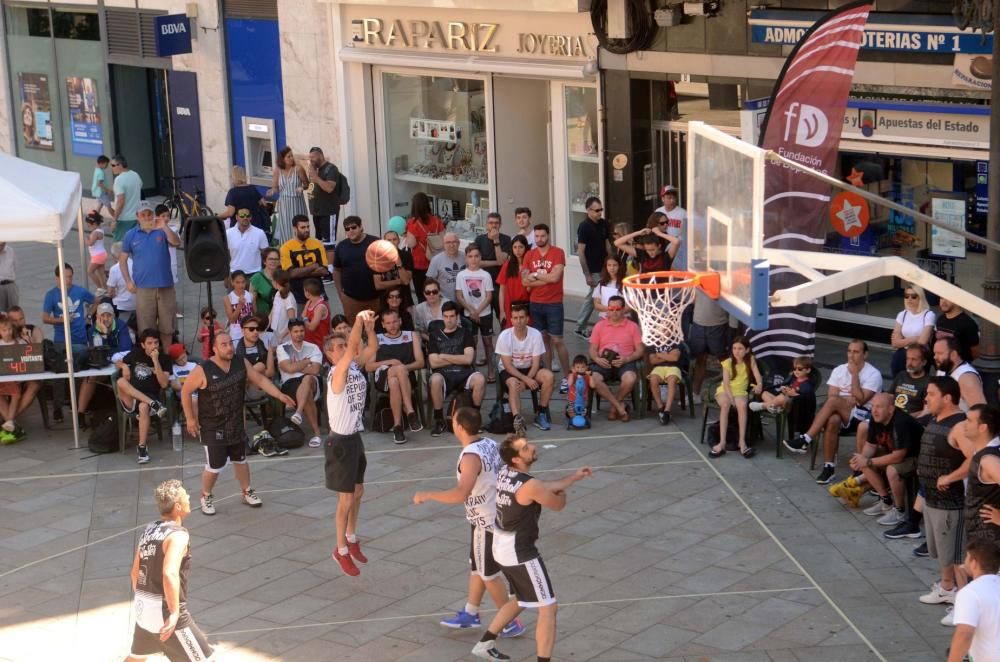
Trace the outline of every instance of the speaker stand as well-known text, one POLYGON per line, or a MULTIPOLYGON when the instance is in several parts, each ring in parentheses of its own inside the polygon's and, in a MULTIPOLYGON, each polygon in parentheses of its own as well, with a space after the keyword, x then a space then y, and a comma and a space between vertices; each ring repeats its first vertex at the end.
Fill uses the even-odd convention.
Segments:
MULTIPOLYGON (((211 357, 214 353, 215 324, 218 319, 217 313, 216 316, 208 326, 209 356, 211 357)), ((208 306, 210 310, 214 310, 212 295, 211 279, 206 281, 207 290, 208 306)))

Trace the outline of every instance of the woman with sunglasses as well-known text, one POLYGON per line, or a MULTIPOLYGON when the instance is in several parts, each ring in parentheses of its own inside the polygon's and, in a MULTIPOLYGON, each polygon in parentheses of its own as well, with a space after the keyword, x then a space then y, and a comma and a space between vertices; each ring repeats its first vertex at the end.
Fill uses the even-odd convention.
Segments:
POLYGON ((420 333, 424 341, 428 341, 428 326, 431 321, 443 319, 441 305, 449 299, 442 295, 439 282, 433 278, 426 278, 422 292, 424 299, 414 307, 412 317, 415 330, 420 333))
POLYGON ((269 197, 277 196, 277 222, 274 228, 274 236, 279 246, 293 237, 292 219, 298 215, 307 215, 307 211, 302 193, 304 187, 308 185, 308 181, 304 168, 296 163, 293 151, 290 146, 285 146, 280 150, 272 176, 272 187, 265 193, 269 197))
MULTIPOLYGON (((387 272, 375 274, 375 287, 377 291, 384 292, 395 287, 403 289, 406 302, 408 307, 412 302, 411 283, 414 269, 412 252, 401 242, 400 234, 396 230, 390 229, 383 235, 383 239, 390 242, 397 248, 399 259, 398 264, 387 272)), ((401 221, 401 217, 394 217, 390 222, 390 228, 397 218, 401 221)))
POLYGON ((929 308, 924 291, 921 287, 907 283, 904 287, 904 309, 896 316, 894 328, 891 337, 891 346, 896 349, 891 360, 891 374, 895 375, 906 368, 906 348, 912 344, 928 346, 934 336, 936 317, 935 313, 929 308))
POLYGON ((253 307, 257 315, 265 318, 269 318, 273 302, 278 286, 275 282, 275 274, 280 267, 280 254, 277 248, 267 248, 262 251, 262 262, 263 268, 252 275, 249 282, 249 287, 253 300, 253 307))
POLYGON ((501 324, 502 329, 510 328, 512 324, 511 317, 513 303, 527 303, 529 299, 529 293, 522 281, 520 272, 521 262, 529 248, 529 243, 525 236, 517 234, 512 238, 511 249, 511 254, 501 268, 497 281, 499 287, 500 309, 503 313, 501 324))
POLYGON ((614 242, 616 247, 624 251, 638 263, 639 273, 645 273, 670 270, 675 256, 680 248, 680 239, 666 234, 667 218, 663 213, 655 212, 649 217, 646 227, 621 237, 614 242))
POLYGON ((414 322, 409 310, 410 304, 407 297, 408 290, 398 286, 394 286, 384 292, 380 302, 379 317, 376 321, 375 328, 377 333, 384 333, 384 329, 381 324, 381 314, 390 311, 394 311, 399 314, 401 322, 401 330, 406 331, 414 331, 414 322))

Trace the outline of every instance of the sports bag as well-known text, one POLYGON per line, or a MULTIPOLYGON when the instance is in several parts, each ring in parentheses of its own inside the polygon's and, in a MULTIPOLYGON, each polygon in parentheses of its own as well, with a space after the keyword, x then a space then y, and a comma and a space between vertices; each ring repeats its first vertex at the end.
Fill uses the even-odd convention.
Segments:
POLYGON ((305 435, 301 427, 297 425, 287 417, 281 416, 274 419, 268 426, 268 431, 273 438, 276 445, 280 447, 288 449, 302 447, 305 441, 305 435))

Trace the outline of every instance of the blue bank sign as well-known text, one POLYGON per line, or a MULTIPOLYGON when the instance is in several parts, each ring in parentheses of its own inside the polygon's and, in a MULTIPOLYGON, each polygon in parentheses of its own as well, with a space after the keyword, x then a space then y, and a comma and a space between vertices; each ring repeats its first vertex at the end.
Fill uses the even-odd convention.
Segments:
POLYGON ((191 27, 188 17, 184 14, 155 16, 155 27, 157 56, 164 57, 192 52, 192 44, 191 27))
MULTIPOLYGON (((951 15, 931 15, 871 13, 865 29, 863 48, 873 50, 937 53, 991 54, 993 35, 988 35, 985 40, 980 33, 969 30, 963 31, 958 30, 951 15)), ((810 27, 823 16, 822 12, 783 10, 751 10, 749 21, 753 43, 777 45, 795 45, 810 27)))

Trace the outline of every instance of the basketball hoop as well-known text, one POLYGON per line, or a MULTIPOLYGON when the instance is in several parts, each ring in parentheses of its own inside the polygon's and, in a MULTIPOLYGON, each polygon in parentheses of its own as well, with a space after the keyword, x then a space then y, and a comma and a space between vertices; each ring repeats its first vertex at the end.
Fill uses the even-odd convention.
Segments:
POLYGON ((696 287, 715 300, 720 296, 720 274, 716 272, 699 273, 680 271, 660 271, 632 275, 623 279, 623 296, 629 306, 638 313, 641 325, 643 343, 651 348, 675 346, 684 340, 681 324, 681 319, 684 309, 694 301, 696 287))

